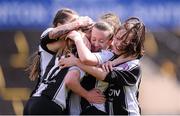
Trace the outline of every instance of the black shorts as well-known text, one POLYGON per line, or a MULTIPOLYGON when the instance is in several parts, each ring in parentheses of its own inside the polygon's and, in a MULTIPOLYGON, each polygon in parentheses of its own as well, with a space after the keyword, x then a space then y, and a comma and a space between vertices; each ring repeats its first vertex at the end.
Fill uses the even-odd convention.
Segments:
POLYGON ((23 114, 26 115, 53 115, 51 114, 56 115, 63 115, 64 113, 61 107, 54 102, 45 97, 31 97, 28 101, 24 109, 23 114))
POLYGON ((95 106, 89 106, 84 109, 82 111, 80 115, 109 115, 107 113, 97 109, 95 106))

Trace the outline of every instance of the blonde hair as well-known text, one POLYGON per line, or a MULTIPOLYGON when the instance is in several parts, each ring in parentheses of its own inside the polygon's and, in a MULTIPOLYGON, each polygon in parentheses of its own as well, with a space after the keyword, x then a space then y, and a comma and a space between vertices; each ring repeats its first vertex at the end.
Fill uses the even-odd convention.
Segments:
POLYGON ((109 38, 111 40, 114 34, 114 27, 107 23, 108 22, 101 21, 96 23, 95 23, 94 27, 100 30, 104 31, 108 31, 109 33, 108 39, 109 38))
POLYGON ((103 15, 102 15, 99 20, 102 21, 107 22, 109 24, 114 27, 114 32, 115 34, 120 27, 121 25, 121 23, 120 19, 116 14, 112 13, 107 13, 103 15))

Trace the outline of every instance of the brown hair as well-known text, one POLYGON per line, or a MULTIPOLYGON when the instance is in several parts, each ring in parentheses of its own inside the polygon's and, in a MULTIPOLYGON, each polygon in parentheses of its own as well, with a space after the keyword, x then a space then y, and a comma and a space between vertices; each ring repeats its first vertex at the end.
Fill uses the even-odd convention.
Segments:
POLYGON ((68 23, 66 22, 70 22, 76 18, 74 17, 79 15, 74 11, 70 9, 66 8, 59 10, 58 11, 55 16, 53 22, 54 27, 58 27, 57 26, 58 23, 63 24, 68 23))
POLYGON ((114 27, 114 32, 115 34, 120 27, 121 25, 121 23, 120 19, 116 14, 112 13, 107 13, 103 15, 102 15, 99 20, 102 21, 107 22, 109 24, 114 27))
POLYGON ((134 17, 127 19, 123 25, 119 30, 117 33, 122 29, 124 29, 126 31, 124 35, 120 37, 121 39, 119 40, 122 40, 122 44, 119 46, 117 47, 122 51, 124 52, 122 54, 126 55, 124 56, 126 57, 132 55, 138 58, 142 57, 144 54, 144 49, 145 33, 145 26, 138 18, 134 17))
MULTIPOLYGON (((71 22, 77 18, 75 17, 79 15, 74 11, 70 9, 64 8, 65 9, 58 10, 58 11, 55 16, 53 22, 54 27, 56 27, 58 23, 63 24, 70 22, 71 22)), ((35 79, 39 77, 40 67, 40 53, 38 51, 38 50, 31 56, 28 67, 26 68, 27 69, 25 70, 29 72, 29 76, 30 80, 34 81, 35 79)))
POLYGON ((96 28, 103 31, 108 31, 109 33, 108 39, 109 38, 111 40, 114 34, 114 30, 113 26, 112 26, 109 24, 103 21, 99 21, 101 22, 97 22, 94 26, 96 28))

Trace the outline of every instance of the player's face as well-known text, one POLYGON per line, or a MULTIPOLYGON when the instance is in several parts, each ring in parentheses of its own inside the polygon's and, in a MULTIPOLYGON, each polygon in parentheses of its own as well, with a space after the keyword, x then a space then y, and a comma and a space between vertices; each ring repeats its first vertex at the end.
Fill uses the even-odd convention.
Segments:
POLYGON ((109 33, 108 31, 104 31, 100 30, 95 27, 93 27, 91 35, 91 39, 90 40, 91 44, 91 48, 92 52, 98 52, 103 49, 104 50, 105 48, 106 50, 109 45, 110 45, 110 41, 108 37, 109 33))
POLYGON ((117 34, 113 37, 112 48, 113 52, 118 55, 122 52, 120 47, 122 46, 123 35, 126 33, 126 30, 122 29, 120 30, 119 30, 117 34))

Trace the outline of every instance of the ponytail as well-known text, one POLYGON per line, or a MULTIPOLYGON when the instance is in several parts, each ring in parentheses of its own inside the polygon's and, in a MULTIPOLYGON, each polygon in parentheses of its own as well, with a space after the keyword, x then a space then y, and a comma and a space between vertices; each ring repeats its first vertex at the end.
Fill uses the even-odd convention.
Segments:
POLYGON ((33 81, 37 78, 39 77, 40 67, 40 55, 38 49, 30 58, 29 60, 29 64, 27 68, 26 67, 26 71, 30 72, 29 73, 29 78, 32 82, 33 81))

